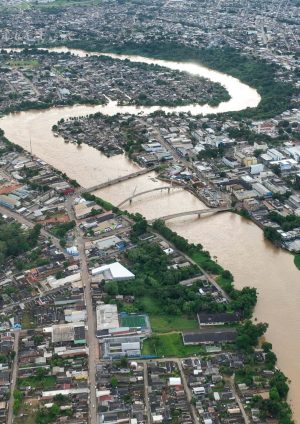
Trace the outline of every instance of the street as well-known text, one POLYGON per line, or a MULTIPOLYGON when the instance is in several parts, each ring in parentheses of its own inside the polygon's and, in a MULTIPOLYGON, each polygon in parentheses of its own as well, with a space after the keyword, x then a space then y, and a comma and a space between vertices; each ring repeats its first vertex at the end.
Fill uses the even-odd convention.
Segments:
POLYGON ((18 355, 19 343, 20 331, 15 331, 14 333, 15 337, 14 341, 14 345, 13 349, 15 353, 15 356, 12 364, 11 375, 10 397, 8 403, 8 411, 7 422, 8 424, 12 424, 13 418, 13 410, 14 398, 13 394, 15 389, 17 377, 18 365, 18 355))

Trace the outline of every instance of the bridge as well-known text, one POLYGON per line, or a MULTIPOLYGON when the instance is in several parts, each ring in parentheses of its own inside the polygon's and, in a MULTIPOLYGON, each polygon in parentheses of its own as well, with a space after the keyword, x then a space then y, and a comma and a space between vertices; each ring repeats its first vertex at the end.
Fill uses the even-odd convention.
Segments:
POLYGON ((156 167, 152 167, 150 168, 146 168, 130 174, 110 180, 88 188, 82 188, 77 191, 77 193, 81 194, 82 193, 91 193, 98 190, 117 184, 121 182, 129 180, 148 173, 153 171, 157 168, 156 167))
POLYGON ((152 192, 159 191, 167 190, 169 194, 170 190, 179 189, 183 188, 180 186, 162 186, 164 187, 159 187, 151 189, 141 192, 134 194, 124 200, 119 204, 116 206, 119 208, 128 202, 131 203, 134 198, 147 194, 152 192))
POLYGON ((196 215, 199 217, 204 216, 202 215, 215 214, 229 211, 232 210, 228 207, 222 207, 218 208, 214 208, 202 209, 184 212, 181 212, 164 216, 157 218, 148 222, 151 224, 156 220, 159 219, 163 221, 165 221, 177 218, 188 216, 196 215))

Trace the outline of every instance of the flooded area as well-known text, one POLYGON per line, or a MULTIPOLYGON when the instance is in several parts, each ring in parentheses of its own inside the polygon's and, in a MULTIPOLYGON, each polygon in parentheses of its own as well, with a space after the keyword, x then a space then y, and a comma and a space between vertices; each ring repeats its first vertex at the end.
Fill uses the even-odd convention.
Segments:
MULTIPOLYGON (((300 418, 300 383, 300 307, 300 274, 293 263, 293 257, 282 250, 277 249, 264 240, 262 231, 252 223, 232 213, 224 213, 204 218, 188 218, 167 222, 171 228, 192 242, 203 244, 224 268, 228 269, 234 274, 236 287, 251 286, 257 288, 259 296, 254 316, 260 321, 269 322, 268 339, 273 344, 275 353, 278 357, 278 364, 292 381, 290 396, 297 422, 300 418)), ((9 140, 30 151, 30 143, 33 154, 79 182, 82 186, 87 187, 135 172, 139 167, 123 155, 108 158, 98 151, 86 145, 77 146, 70 143, 65 143, 61 137, 55 137, 51 131, 52 126, 60 119, 94 113, 98 111, 110 115, 117 113, 148 113, 159 108, 143 108, 118 106, 115 101, 103 106, 80 106, 57 108, 47 110, 22 112, 8 115, 0 120, 0 125, 9 140)), ((134 212, 139 212, 150 219, 178 212, 199 209, 204 205, 189 193, 180 189, 169 191, 154 191, 134 199, 131 204, 127 204, 122 207, 134 212)), ((231 77, 194 64, 181 64, 142 58, 144 63, 155 63, 198 74, 214 81, 223 83, 232 97, 230 101, 213 108, 214 112, 224 112, 230 110, 238 110, 257 105, 260 99, 256 91, 231 77)), ((116 205, 132 195, 159 187, 165 187, 167 183, 157 180, 154 173, 149 173, 95 193, 116 205)), ((212 108, 208 106, 189 106, 180 108, 181 112, 186 109, 192 113, 212 113, 212 108)), ((130 57, 134 61, 141 61, 140 57, 130 57)))

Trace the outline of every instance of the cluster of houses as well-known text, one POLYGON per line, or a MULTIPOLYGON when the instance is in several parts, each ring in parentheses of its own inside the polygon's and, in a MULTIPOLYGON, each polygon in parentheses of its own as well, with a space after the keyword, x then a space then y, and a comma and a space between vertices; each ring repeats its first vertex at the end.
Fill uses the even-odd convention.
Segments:
POLYGON ((128 361, 125 357, 122 361, 107 362, 97 365, 97 387, 98 411, 99 421, 101 424, 122 422, 132 424, 142 424, 147 422, 145 391, 145 368, 143 363, 132 360, 128 361))
POLYGON ((55 403, 59 408, 59 416, 63 416, 66 422, 87 422, 88 416, 88 398, 89 394, 87 361, 88 349, 86 345, 84 324, 78 322, 53 325, 42 330, 30 330, 20 335, 18 350, 18 376, 16 389, 22 393, 22 401, 18 413, 27 416, 34 415, 40 407, 50 411, 55 403))
POLYGON ((124 104, 149 105, 161 104, 168 105, 199 103, 205 104, 213 100, 216 95, 225 100, 226 92, 224 88, 210 81, 193 75, 162 67, 148 65, 147 68, 139 64, 113 58, 96 56, 78 57, 61 52, 51 53, 44 51, 7 51, 1 57, 1 66, 7 70, 1 74, 0 85, 7 96, 0 100, 0 111, 4 113, 16 110, 28 109, 30 105, 34 107, 44 107, 55 105, 73 104, 80 102, 97 104, 106 103, 108 99, 124 104))
POLYGON ((64 203, 65 197, 74 193, 74 186, 65 178, 43 161, 31 155, 25 151, 21 153, 15 152, 6 152, 7 144, 1 143, 0 148, 3 152, 0 158, 0 205, 13 210, 30 220, 42 223, 53 222, 59 223, 67 221, 64 203))
POLYGON ((168 361, 153 361, 147 363, 147 375, 148 385, 147 390, 149 398, 149 404, 150 422, 155 423, 160 423, 171 420, 176 418, 181 423, 191 424, 194 422, 189 401, 188 394, 185 389, 183 378, 181 375, 180 364, 172 360, 168 361))

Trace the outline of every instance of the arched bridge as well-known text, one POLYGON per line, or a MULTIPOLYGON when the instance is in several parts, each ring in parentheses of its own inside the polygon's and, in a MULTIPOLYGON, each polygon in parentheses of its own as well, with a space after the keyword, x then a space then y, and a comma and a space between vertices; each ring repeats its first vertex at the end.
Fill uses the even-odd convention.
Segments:
POLYGON ((150 221, 148 222, 152 223, 156 220, 159 219, 163 221, 165 221, 181 217, 189 216, 194 215, 198 215, 199 218, 203 215, 210 214, 215 214, 229 211, 231 209, 228 207, 220 207, 218 208, 211 208, 196 210, 167 215, 165 216, 160 217, 150 221))
POLYGON ((116 206, 119 208, 125 204, 125 203, 130 202, 135 198, 152 192, 159 191, 167 190, 168 192, 171 190, 178 189, 182 189, 182 187, 180 186, 164 186, 162 187, 158 187, 141 192, 134 194, 124 200, 119 204, 116 206))

